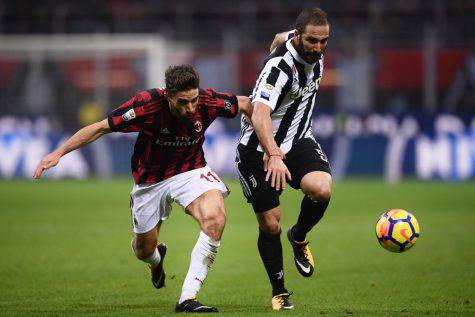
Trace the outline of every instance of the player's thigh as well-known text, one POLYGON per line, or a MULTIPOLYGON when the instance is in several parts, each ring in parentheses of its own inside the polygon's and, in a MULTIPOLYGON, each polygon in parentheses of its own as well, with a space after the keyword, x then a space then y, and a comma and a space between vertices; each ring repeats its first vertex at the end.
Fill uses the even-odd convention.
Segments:
POLYGON ((200 223, 207 221, 217 220, 218 221, 225 221, 226 214, 224 200, 223 196, 221 191, 216 189, 212 189, 205 192, 188 205, 185 210, 188 213, 200 223))
POLYGON ((289 169, 292 175, 292 180, 288 182, 294 189, 301 189, 302 181, 305 176, 314 172, 323 172, 331 176, 331 169, 327 158, 320 146, 314 139, 306 138, 298 141, 287 155, 285 162, 289 169))
POLYGON ((168 219, 171 211, 171 205, 172 201, 170 195, 170 181, 166 180, 159 183, 151 184, 144 184, 134 185, 131 194, 131 200, 130 205, 131 209, 134 233, 137 234, 144 234, 149 232, 158 226, 158 232, 161 221, 168 219))
POLYGON ((325 201, 331 198, 332 184, 332 178, 330 174, 326 172, 318 171, 314 171, 309 173, 308 173, 303 177, 301 181, 300 186, 303 192, 308 195, 313 199, 319 201, 325 201))
POLYGON ((197 220, 205 217, 209 217, 213 215, 217 216, 225 214, 224 203, 224 198, 230 193, 227 187, 217 174, 212 171, 208 166, 205 167, 189 172, 181 177, 173 184, 172 197, 184 210, 194 216, 197 220))
POLYGON ((247 202, 252 204, 254 212, 257 214, 272 210, 280 205, 279 197, 282 191, 278 191, 270 185, 270 181, 266 181, 265 178, 266 174, 263 167, 262 158, 262 153, 253 150, 249 150, 240 145, 237 152, 237 169, 240 182, 244 195, 247 199, 247 202))

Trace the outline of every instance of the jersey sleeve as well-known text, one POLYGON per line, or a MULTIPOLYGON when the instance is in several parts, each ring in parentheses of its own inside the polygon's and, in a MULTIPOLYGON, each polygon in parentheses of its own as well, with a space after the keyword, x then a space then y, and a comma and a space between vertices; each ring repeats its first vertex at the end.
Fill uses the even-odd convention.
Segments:
POLYGON ((233 118, 237 116, 238 110, 238 101, 236 95, 222 92, 217 92, 212 89, 202 89, 200 96, 200 101, 207 109, 211 119, 215 119, 217 117, 233 118))
POLYGON ((256 86, 253 93, 251 97, 251 101, 254 105, 255 102, 260 102, 267 105, 273 110, 274 110, 277 104, 278 100, 283 88, 287 83, 289 79, 288 71, 289 73, 290 68, 282 59, 278 64, 270 62, 273 60, 269 60, 261 72, 259 78, 257 79, 256 86), (285 72, 281 67, 284 66, 289 69, 285 72))
POLYGON ((111 130, 115 132, 137 132, 141 131, 143 127, 143 123, 147 117, 149 117, 158 111, 160 102, 152 97, 158 94, 155 89, 150 89, 152 90, 142 91, 129 100, 111 112, 108 116, 108 122, 111 130))

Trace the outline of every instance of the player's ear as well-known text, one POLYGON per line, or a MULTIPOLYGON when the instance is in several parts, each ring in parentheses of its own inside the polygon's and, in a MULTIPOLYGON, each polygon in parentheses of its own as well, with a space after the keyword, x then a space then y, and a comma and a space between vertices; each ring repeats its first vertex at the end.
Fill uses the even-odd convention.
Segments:
POLYGON ((300 34, 297 29, 295 29, 294 36, 294 38, 293 38, 295 42, 294 43, 298 44, 301 38, 300 34))

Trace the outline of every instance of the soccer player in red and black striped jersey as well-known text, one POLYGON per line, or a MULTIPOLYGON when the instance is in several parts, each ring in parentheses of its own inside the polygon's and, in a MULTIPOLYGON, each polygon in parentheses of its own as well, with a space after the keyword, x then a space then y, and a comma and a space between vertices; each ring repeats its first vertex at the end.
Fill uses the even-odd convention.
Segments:
POLYGON ((108 117, 108 125, 112 131, 123 132, 139 132, 132 158, 132 173, 137 184, 148 183, 157 183, 178 174, 206 166, 205 158, 202 147, 205 137, 204 132, 218 116, 229 118, 234 118, 238 111, 238 102, 236 96, 223 93, 218 93, 211 89, 197 89, 170 95, 166 89, 152 89, 142 92, 112 112, 108 117), (173 102, 179 107, 169 107, 173 102), (189 102, 190 108, 182 107, 189 102), (196 107, 191 107, 194 103, 196 107))
POLYGON ((132 172, 135 182, 131 195, 131 206, 133 219, 134 235, 132 246, 137 258, 147 263, 151 269, 152 283, 157 289, 165 285, 165 273, 163 267, 163 262, 167 249, 164 243, 158 244, 158 235, 162 221, 167 219, 171 211, 171 204, 174 200, 189 214, 197 220, 201 228, 198 240, 192 252, 189 270, 184 282, 181 295, 175 308, 177 312, 217 312, 217 308, 204 305, 196 300, 196 296, 216 256, 226 219, 224 198, 230 192, 218 176, 207 166, 202 147, 205 137, 204 132, 218 116, 232 118, 239 112, 250 118, 253 111, 248 97, 216 92, 211 89, 199 89, 199 76, 194 68, 189 65, 171 66, 165 73, 166 89, 152 89, 141 92, 112 112, 106 119, 83 128, 56 150, 42 159, 32 176, 38 180, 44 170, 56 166, 62 156, 89 143, 110 132, 138 132, 132 160, 132 172))

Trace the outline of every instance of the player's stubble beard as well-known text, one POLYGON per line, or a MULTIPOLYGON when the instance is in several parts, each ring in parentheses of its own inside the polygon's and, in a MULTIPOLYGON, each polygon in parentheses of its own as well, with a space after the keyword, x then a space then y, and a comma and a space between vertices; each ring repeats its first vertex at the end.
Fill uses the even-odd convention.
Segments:
POLYGON ((169 107, 170 111, 174 116, 183 121, 192 122, 192 120, 194 116, 194 114, 189 116, 185 114, 183 115, 175 108, 171 104, 169 101, 169 107))
POLYGON ((173 113, 171 114, 178 118, 182 118, 182 116, 179 112, 179 111, 174 108, 175 107, 171 105, 171 102, 169 105, 170 112, 173 113))
POLYGON ((312 64, 316 63, 321 57, 324 52, 325 48, 319 53, 313 53, 306 51, 304 46, 303 44, 302 35, 298 35, 298 41, 296 49, 298 53, 307 63, 312 64))

